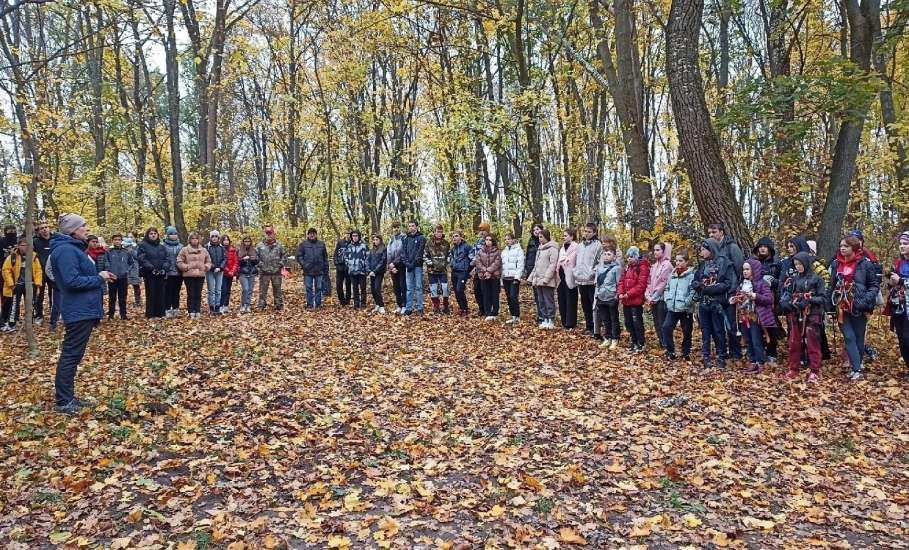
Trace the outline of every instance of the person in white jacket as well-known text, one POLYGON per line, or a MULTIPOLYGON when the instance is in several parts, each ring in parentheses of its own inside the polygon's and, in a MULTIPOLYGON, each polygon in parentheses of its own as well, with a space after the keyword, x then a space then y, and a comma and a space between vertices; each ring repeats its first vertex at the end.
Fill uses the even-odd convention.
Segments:
POLYGON ((505 324, 514 324, 518 322, 520 317, 519 297, 520 281, 524 271, 524 265, 525 259, 524 252, 512 233, 506 235, 506 247, 501 251, 502 265, 502 281, 506 296, 511 317, 505 324))
POLYGON ((585 319, 585 335, 597 337, 594 331, 594 312, 595 274, 596 268, 600 261, 602 246, 597 236, 597 226, 593 223, 589 223, 583 228, 581 240, 578 244, 576 260, 574 271, 574 278, 579 292, 581 304, 585 319))

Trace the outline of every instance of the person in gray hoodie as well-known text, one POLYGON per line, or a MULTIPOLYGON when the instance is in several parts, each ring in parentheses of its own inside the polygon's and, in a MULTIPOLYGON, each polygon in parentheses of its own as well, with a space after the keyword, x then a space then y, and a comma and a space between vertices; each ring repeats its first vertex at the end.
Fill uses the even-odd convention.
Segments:
POLYGON ((683 336, 682 349, 682 356, 685 361, 689 361, 692 346, 693 314, 695 306, 695 294, 692 284, 695 272, 693 268, 689 267, 689 258, 686 252, 677 253, 674 261, 675 267, 672 273, 663 293, 663 298, 667 310, 665 320, 662 326, 656 328, 662 331, 662 337, 666 350, 667 357, 671 360, 677 359, 673 334, 677 325, 681 324, 683 336))
POLYGON ((597 225, 589 222, 582 230, 582 238, 578 245, 576 255, 576 263, 574 269, 574 277, 578 290, 585 321, 585 335, 597 336, 594 329, 594 310, 595 272, 601 256, 602 246, 597 237, 597 225))
POLYGON ((403 246, 405 235, 401 230, 401 223, 395 220, 392 224, 392 234, 387 246, 387 259, 388 263, 387 270, 391 277, 396 304, 396 308, 395 313, 400 313, 406 305, 407 288, 406 287, 406 272, 403 257, 403 246))
POLYGON ((602 249, 600 262, 595 271, 595 319, 594 329, 601 331, 602 339, 601 347, 613 350, 617 347, 620 334, 618 287, 621 276, 622 269, 616 261, 616 251, 610 247, 602 249))
POLYGON ((108 271, 117 278, 108 283, 109 298, 108 303, 108 319, 112 321, 115 311, 115 304, 119 307, 120 317, 123 321, 127 319, 127 305, 128 275, 136 261, 132 254, 122 246, 123 239, 122 235, 116 234, 112 236, 112 247, 105 252, 105 265, 108 271))

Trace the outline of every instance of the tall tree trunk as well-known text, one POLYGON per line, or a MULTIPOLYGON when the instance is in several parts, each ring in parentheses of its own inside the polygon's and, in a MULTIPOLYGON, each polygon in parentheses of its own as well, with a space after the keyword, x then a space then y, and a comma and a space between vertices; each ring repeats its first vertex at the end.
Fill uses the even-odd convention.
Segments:
POLYGON ((165 58, 168 101, 168 120, 173 189, 173 199, 174 221, 179 234, 185 241, 188 236, 183 209, 183 196, 184 186, 182 168, 180 130, 180 112, 179 69, 177 59, 177 45, 174 27, 175 4, 177 0, 164 0, 164 5, 167 36, 165 42, 165 58))
MULTIPOLYGON (((864 122, 870 107, 870 101, 863 101, 850 107, 841 123, 835 147, 830 172, 830 180, 820 226, 817 252, 820 258, 828 258, 833 256, 840 240, 849 203, 851 186, 856 170, 856 163, 864 122)), ((850 59, 863 72, 870 75, 873 37, 875 25, 880 23, 880 0, 844 0, 849 30, 849 41, 850 59)))
MULTIPOLYGON (((531 107, 522 116, 526 145, 531 203, 532 223, 543 223, 543 189, 541 169, 541 149, 537 119, 537 108, 531 107)), ((524 37, 526 0, 517 0, 517 9, 513 27, 512 50, 517 67, 517 76, 522 92, 532 92, 532 85, 528 56, 528 49, 524 37)))
POLYGON ((635 234, 641 229, 653 229, 655 218, 653 195, 651 187, 652 179, 650 157, 645 134, 643 79, 637 41, 634 5, 633 0, 616 0, 614 4, 615 22, 615 42, 616 56, 615 61, 604 31, 604 25, 600 12, 600 0, 590 0, 589 9, 590 22, 598 38, 597 51, 616 108, 628 167, 632 180, 632 198, 633 212, 630 220, 635 234))
POLYGON ((693 194, 703 224, 721 222, 725 224, 726 232, 736 238, 744 249, 752 249, 752 239, 728 176, 716 134, 712 126, 704 94, 703 82, 698 61, 698 44, 704 5, 703 0, 673 0, 666 32, 667 38, 667 70, 672 108, 679 135, 680 155, 690 179, 693 194))

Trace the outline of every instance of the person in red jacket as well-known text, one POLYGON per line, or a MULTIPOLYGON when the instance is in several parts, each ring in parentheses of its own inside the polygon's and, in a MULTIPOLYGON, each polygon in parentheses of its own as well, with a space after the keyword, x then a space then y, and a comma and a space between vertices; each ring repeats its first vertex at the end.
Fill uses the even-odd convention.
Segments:
POLYGON ((224 270, 224 274, 221 291, 220 310, 222 314, 229 312, 229 306, 232 283, 239 270, 239 261, 237 248, 232 245, 232 241, 228 235, 221 236, 221 243, 225 250, 226 260, 224 270))
POLYGON ((623 313, 625 326, 631 336, 631 342, 630 350, 634 353, 643 352, 645 344, 645 333, 643 317, 643 309, 644 297, 649 278, 650 268, 649 263, 644 259, 640 259, 640 250, 635 246, 631 246, 626 253, 627 262, 618 287, 619 299, 623 306, 623 313))

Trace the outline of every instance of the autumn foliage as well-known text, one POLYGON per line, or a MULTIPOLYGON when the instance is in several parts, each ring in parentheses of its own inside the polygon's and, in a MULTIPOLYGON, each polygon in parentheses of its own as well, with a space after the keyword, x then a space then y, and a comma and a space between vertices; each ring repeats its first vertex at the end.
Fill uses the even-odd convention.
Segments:
POLYGON ((665 362, 655 351, 642 355, 603 351, 577 331, 538 331, 528 320, 516 327, 441 316, 420 318, 371 315, 330 305, 320 312, 303 312, 300 288, 291 283, 286 310, 203 320, 105 322, 93 338, 78 378, 80 394, 94 398, 95 406, 74 419, 51 412, 53 360, 59 341, 40 329, 40 357, 27 360, 23 341, 5 336, 0 407, 3 498, 0 502, 0 537, 8 547, 203 548, 614 548, 631 545, 713 547, 879 547, 904 542, 907 531, 909 429, 904 421, 909 404, 894 353, 880 326, 871 330, 884 352, 866 381, 849 385, 836 367, 827 366, 819 386, 782 383, 779 368, 754 377, 735 372, 705 376, 694 364, 665 362))

